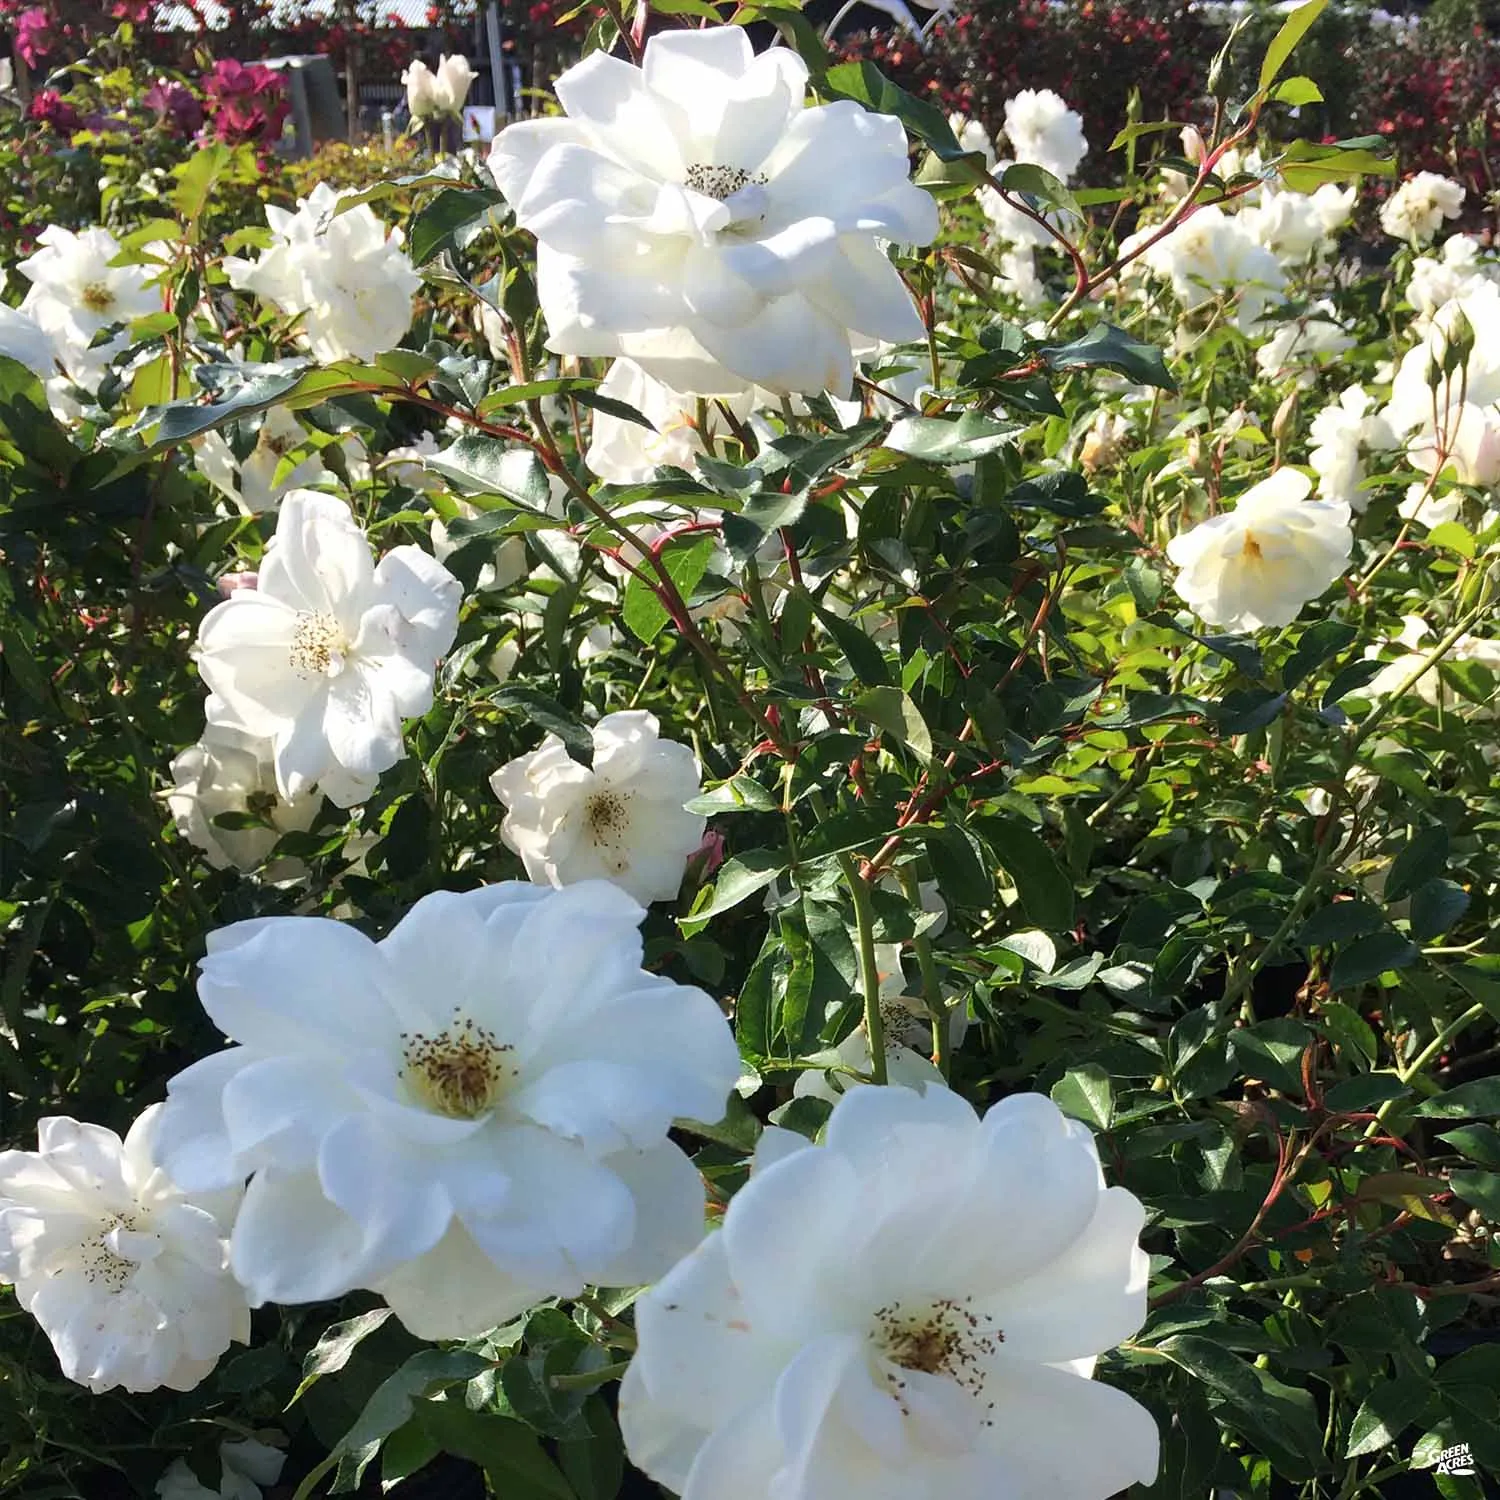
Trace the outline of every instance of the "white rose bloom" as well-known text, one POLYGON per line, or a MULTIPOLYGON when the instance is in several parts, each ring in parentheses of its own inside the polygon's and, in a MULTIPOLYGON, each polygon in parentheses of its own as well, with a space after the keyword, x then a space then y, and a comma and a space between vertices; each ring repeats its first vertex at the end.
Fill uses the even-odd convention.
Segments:
POLYGON ((1384 414, 1398 433, 1408 434, 1408 453, 1414 465, 1431 474, 1442 447, 1448 450, 1442 468, 1461 482, 1483 487, 1500 484, 1500 283, 1484 280, 1457 299, 1443 305, 1426 324, 1421 343, 1403 357, 1393 379, 1391 400, 1384 414), (1444 376, 1442 369, 1451 341, 1461 337, 1472 344, 1462 368, 1444 376))
POLYGON ((564 73, 554 86, 566 118, 522 121, 498 134, 489 164, 520 225, 538 236, 538 293, 551 335, 548 347, 560 354, 627 356, 678 391, 726 395, 756 383, 781 393, 850 392, 856 345, 917 339, 922 329, 913 302, 880 241, 926 245, 939 229, 935 200, 910 181, 907 140, 900 122, 845 101, 804 109, 807 67, 795 53, 779 46, 757 57, 743 28, 661 32, 648 40, 642 69, 598 51, 564 73))
POLYGON ((285 407, 268 408, 262 419, 254 448, 242 462, 237 462, 227 439, 219 432, 210 431, 194 442, 193 461, 201 473, 245 515, 275 510, 285 494, 317 480, 326 470, 316 451, 294 465, 281 479, 277 478, 283 457, 304 443, 308 434, 285 407))
POLYGON ((558 887, 603 877, 643 903, 676 898, 688 859, 701 845, 707 819, 684 810, 684 804, 701 793, 700 768, 689 746, 660 738, 658 720, 648 712, 629 710, 606 714, 593 729, 594 752, 592 769, 571 759, 559 738, 549 734, 538 749, 509 762, 490 777, 490 785, 507 810, 500 832, 506 844, 521 856, 530 880, 558 887))
POLYGON ((77 233, 52 224, 37 237, 41 248, 17 266, 32 284, 19 309, 51 338, 58 359, 77 384, 94 391, 111 357, 129 343, 125 332, 96 349, 89 345, 104 328, 162 311, 161 291, 149 284, 161 268, 148 265, 114 266, 110 264, 120 253, 120 243, 105 228, 94 226, 77 233))
POLYGON ((290 802, 318 787, 339 806, 350 806, 368 795, 377 777, 403 757, 402 719, 425 714, 433 703, 433 670, 454 639, 461 588, 435 559, 412 545, 396 547, 374 565, 368 540, 343 502, 319 491, 299 490, 284 497, 275 534, 265 551, 256 589, 236 591, 201 621, 195 655, 208 692, 207 722, 272 742, 277 791, 290 802))
POLYGON ((435 78, 433 73, 421 59, 414 59, 401 74, 401 82, 405 88, 409 114, 414 121, 423 121, 439 113, 435 96, 435 78))
POLYGON ((1344 572, 1353 545, 1349 506, 1341 501, 1306 499, 1313 483, 1298 471, 1282 468, 1239 497, 1234 510, 1217 515, 1174 537, 1167 546, 1168 559, 1179 569, 1174 585, 1179 596, 1207 623, 1238 632, 1285 625, 1344 572))
POLYGON ((232 729, 208 726, 201 740, 174 757, 170 768, 174 785, 164 795, 178 834, 203 852, 211 866, 249 871, 262 866, 283 833, 308 829, 315 819, 323 799, 315 792, 287 802, 277 791, 270 741, 248 739, 232 729), (224 813, 245 813, 255 810, 272 826, 232 829, 215 826, 214 819, 224 813))
POLYGON ((1018 161, 1037 165, 1066 183, 1077 169, 1088 150, 1081 116, 1069 108, 1064 100, 1052 90, 1024 90, 1004 104, 1005 133, 1018 161))
POLYGON ((1264 186, 1255 204, 1239 212, 1238 221, 1257 242, 1273 253, 1284 266, 1299 266, 1313 256, 1324 257, 1333 250, 1333 236, 1351 220, 1358 192, 1352 184, 1346 190, 1326 182, 1311 195, 1264 186))
POLYGON ((433 99, 438 113, 450 116, 460 116, 475 75, 466 57, 459 55, 445 55, 440 57, 433 85, 433 99))
POLYGON ((1036 270, 1033 248, 1027 246, 1002 252, 998 262, 1001 289, 1015 297, 1022 307, 1030 311, 1044 307, 1048 299, 1046 287, 1036 270))
POLYGON ((44 380, 54 377, 57 371, 57 355, 53 338, 34 318, 0 302, 0 355, 17 361, 44 380))
MULTIPOLYGON (((1431 626, 1419 616, 1403 616, 1403 630, 1390 644, 1401 647, 1401 653, 1385 665, 1380 673, 1360 691, 1361 695, 1374 698, 1388 696, 1398 690, 1421 663, 1433 632, 1431 626)), ((1500 641, 1464 635, 1450 648, 1445 660, 1456 662, 1474 661, 1500 678, 1500 641)), ((1436 668, 1426 672, 1409 690, 1431 705, 1441 704, 1450 709, 1456 706, 1454 694, 1436 668)), ((1364 657, 1369 660, 1378 659, 1383 651, 1379 645, 1366 647, 1364 657)), ((1482 713, 1493 716, 1495 709, 1493 705, 1482 713)))
MULTIPOLYGON (((1214 204, 1194 211, 1169 234, 1145 250, 1133 264, 1167 278, 1183 309, 1190 312, 1223 295, 1237 301, 1237 322, 1242 329, 1251 329, 1285 286, 1285 275, 1275 256, 1255 240, 1236 219, 1214 204)), ((1121 254, 1129 254, 1155 231, 1148 229, 1135 232, 1121 244, 1121 254)))
POLYGON ((1413 263, 1405 297, 1419 315, 1419 323, 1429 319, 1446 303, 1468 296, 1485 283, 1500 281, 1500 260, 1484 254, 1484 248, 1476 236, 1455 233, 1444 241, 1439 254, 1417 257, 1413 263))
MULTIPOLYGON (((1412 465, 1426 473, 1439 472, 1450 476, 1458 483, 1483 488, 1500 485, 1500 401, 1482 405, 1472 401, 1460 402, 1454 400, 1443 413, 1439 430, 1429 423, 1408 444, 1407 455, 1412 465)), ((1430 519, 1430 502, 1422 517, 1430 525, 1439 524, 1430 519)))
POLYGON ((983 154, 990 169, 994 168, 997 159, 993 142, 989 132, 982 122, 969 118, 958 112, 949 114, 949 126, 962 149, 967 152, 983 154))
POLYGON ((1318 475, 1318 493, 1321 499, 1345 502, 1354 512, 1364 512, 1369 496, 1359 487, 1365 477, 1365 454, 1391 450, 1400 445, 1384 416, 1374 411, 1375 401, 1359 384, 1344 389, 1338 401, 1317 412, 1310 425, 1311 450, 1308 462, 1318 475))
POLYGON ((14 1283, 17 1299, 51 1339, 64 1375, 98 1393, 119 1386, 136 1393, 160 1388, 189 1391, 206 1377, 232 1341, 248 1343, 251 1322, 245 1296, 228 1271, 226 1242, 239 1194, 231 1191, 188 1197, 160 1167, 159 1104, 139 1116, 123 1141, 112 1131, 64 1117, 43 1118, 38 1125, 38 1151, 0 1151, 0 1281, 14 1283))
POLYGON ((1429 484, 1419 481, 1408 486, 1405 496, 1396 509, 1401 520, 1415 520, 1429 529, 1460 518, 1463 507, 1463 494, 1458 490, 1430 491, 1429 484))
POLYGON ((598 409, 593 414, 591 442, 585 456, 586 465, 597 477, 614 484, 634 484, 650 478, 656 468, 669 465, 692 471, 699 455, 709 450, 713 441, 730 430, 717 402, 721 399, 739 421, 748 423, 756 402, 752 391, 706 400, 709 443, 697 427, 698 397, 680 394, 650 375, 631 359, 614 360, 597 393, 631 405, 652 423, 653 430, 598 409))
POLYGON ((718 1120, 741 1069, 737 1049, 719 1009, 706 994, 642 970, 641 910, 622 890, 598 881, 555 892, 510 881, 473 891, 425 896, 380 943, 327 918, 279 917, 242 922, 211 935, 198 990, 210 1018, 239 1044, 191 1066, 171 1082, 160 1134, 174 1172, 202 1186, 250 1181, 231 1241, 231 1264, 255 1303, 320 1301, 360 1287, 378 1291, 418 1338, 472 1338, 549 1296, 575 1296, 586 1284, 632 1286, 656 1279, 703 1234, 704 1187, 692 1163, 666 1136, 676 1117, 718 1120))
POLYGON ((1356 340, 1332 318, 1332 305, 1321 301, 1306 315, 1276 323, 1270 336, 1256 351, 1256 365, 1268 379, 1281 379, 1298 373, 1298 384, 1305 387, 1314 384, 1316 366, 1327 363, 1355 345, 1356 340), (1319 315, 1325 308, 1328 316, 1319 315))
POLYGON ((1382 204, 1379 215, 1382 228, 1393 237, 1414 244, 1425 244, 1433 238, 1445 219, 1457 218, 1461 214, 1466 191, 1461 184, 1438 174, 1423 171, 1404 182, 1382 204))
POLYGON ((828 1122, 823 1146, 779 1140, 732 1200, 720 1229, 635 1304, 639 1346, 620 1390, 620 1422, 631 1461, 684 1500, 909 1499, 1099 1500, 1157 1473, 1159 1437, 1151 1415, 1122 1391, 1090 1379, 1098 1356, 1135 1332, 1145 1318, 1148 1259, 1137 1244, 1145 1213, 1129 1191, 1105 1187, 1093 1138, 1039 1094, 1012 1095, 979 1120, 968 1103, 946 1090, 865 1087, 842 1096, 828 1122))
POLYGON ((280 1476, 285 1460, 284 1451, 251 1438, 220 1444, 221 1480, 219 1489, 208 1489, 183 1459, 177 1459, 170 1465, 156 1485, 156 1494, 163 1500, 261 1500, 262 1487, 274 1485, 280 1476))
POLYGON ((300 331, 317 359, 326 362, 343 359, 366 360, 395 347, 410 326, 413 296, 421 279, 400 247, 400 233, 388 230, 365 203, 334 218, 339 193, 320 182, 308 198, 299 200, 295 214, 271 205, 264 212, 278 241, 255 261, 229 256, 223 263, 232 286, 265 298, 289 316, 301 316, 300 331))

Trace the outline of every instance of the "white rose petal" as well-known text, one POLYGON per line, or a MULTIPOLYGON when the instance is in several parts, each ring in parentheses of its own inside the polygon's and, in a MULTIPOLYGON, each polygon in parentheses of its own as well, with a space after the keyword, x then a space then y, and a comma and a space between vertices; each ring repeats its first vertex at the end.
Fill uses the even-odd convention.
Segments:
POLYGON ((171 1167, 195 1183, 250 1182, 230 1247, 233 1267, 255 1302, 322 1300, 361 1287, 378 1291, 419 1338, 473 1337, 546 1297, 574 1295, 586 1284, 637 1285, 662 1274, 703 1232, 702 1180, 666 1134, 675 1118, 718 1119, 741 1069, 736 1046, 719 1009, 707 995, 641 970, 640 908, 618 888, 592 881, 554 893, 514 881, 461 894, 439 892, 422 899, 381 943, 328 919, 255 919, 211 935, 198 993, 212 1020, 240 1044, 191 1066, 171 1082, 161 1133, 171 1167))
POLYGON ((1093 1138, 1038 1094, 1007 1098, 979 1120, 969 1105, 943 1088, 866 1087, 845 1094, 828 1121, 824 1146, 769 1153, 731 1202, 722 1227, 635 1304, 639 1345, 619 1397, 621 1426, 631 1460, 685 1500, 824 1500, 831 1496, 894 1500, 920 1495, 955 1500, 1099 1500, 1156 1474, 1160 1439, 1150 1413, 1119 1391, 1089 1378, 1096 1357, 1132 1334, 1144 1320, 1148 1262, 1137 1241, 1145 1214, 1130 1192, 1104 1186, 1093 1138))

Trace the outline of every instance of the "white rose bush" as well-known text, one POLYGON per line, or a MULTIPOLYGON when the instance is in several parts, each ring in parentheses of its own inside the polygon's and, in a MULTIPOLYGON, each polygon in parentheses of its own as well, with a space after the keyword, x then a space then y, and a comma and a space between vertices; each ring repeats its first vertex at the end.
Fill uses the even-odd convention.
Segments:
MULTIPOLYGON (((245 188, 228 147, 206 147, 162 180, 152 215, 58 226, 8 251, 0 340, 0 771, 7 791, 0 884, 0 1492, 24 1497, 489 1493, 507 1500, 1168 1500, 1359 1500, 1413 1481, 1473 1494, 1445 1454, 1498 1471, 1500 876, 1495 731, 1500 675, 1500 259, 1462 183, 1390 161, 1373 141, 1297 137, 1321 91, 1288 61, 1326 0, 1287 13, 1249 94, 1104 138, 1055 90, 1019 89, 993 120, 955 117, 825 47, 796 9, 608 3, 538 114, 414 175, 245 188)), ((474 75, 459 55, 403 73, 413 125, 451 137, 474 75)))

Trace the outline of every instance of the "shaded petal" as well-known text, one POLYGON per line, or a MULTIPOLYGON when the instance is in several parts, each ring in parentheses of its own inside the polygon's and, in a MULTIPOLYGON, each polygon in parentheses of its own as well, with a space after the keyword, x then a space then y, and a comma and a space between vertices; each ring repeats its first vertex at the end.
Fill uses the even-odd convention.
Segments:
POLYGON ((548 1288, 534 1286, 501 1269, 482 1251, 462 1224, 455 1221, 438 1245, 375 1283, 373 1289, 386 1300, 411 1334, 422 1339, 472 1339, 512 1319, 549 1295, 548 1288))
MULTIPOLYGON (((848 333, 800 293, 774 299, 756 321, 740 327, 724 328, 699 318, 691 323, 692 332, 706 352, 714 359, 744 379, 779 394, 817 394, 825 391, 845 397, 852 388, 854 369, 848 333)), ((627 351, 652 373, 657 373, 649 361, 633 350, 627 351)))
POLYGON ((838 323, 871 337, 898 343, 921 339, 924 327, 911 296, 895 267, 871 239, 847 235, 838 240, 839 255, 836 263, 803 290, 838 323))
POLYGON ((681 1500, 766 1500, 777 1493, 776 1481, 782 1462, 782 1452, 773 1417, 771 1399, 745 1409, 715 1429, 701 1447, 681 1491, 681 1500))
POLYGON ((554 92, 568 116, 587 125, 596 145, 606 146, 628 162, 664 181, 682 181, 688 163, 683 160, 677 143, 687 131, 685 117, 667 99, 656 97, 648 89, 641 69, 598 50, 562 74, 554 83, 554 92))
POLYGON ((382 1127, 368 1114, 349 1115, 324 1136, 318 1155, 317 1174, 325 1195, 361 1227, 363 1236, 359 1252, 367 1277, 381 1276, 433 1248, 444 1235, 453 1216, 453 1207, 432 1152, 415 1148, 382 1127))
POLYGON ((269 1301, 289 1304, 330 1299, 367 1283, 362 1248, 364 1237, 359 1225, 325 1197, 315 1171, 288 1173, 271 1169, 257 1173, 251 1180, 231 1237, 231 1267, 237 1280, 246 1288, 252 1307, 269 1301))
POLYGON ((626 1184, 606 1166, 590 1160, 583 1148, 529 1125, 498 1126, 443 1159, 444 1175, 458 1214, 480 1247, 506 1273, 532 1282, 559 1296, 572 1294, 627 1250, 635 1233, 635 1202, 626 1184), (497 1164, 510 1189, 497 1205, 492 1185, 497 1164))
POLYGON ((260 1167, 274 1164, 288 1170, 308 1170, 316 1165, 319 1142, 358 1103, 336 1077, 331 1077, 326 1057, 278 1056, 250 1060, 236 1070, 222 1089, 222 1114, 227 1140, 243 1176, 260 1167))
POLYGON ((665 1141, 648 1150, 617 1152, 601 1162, 623 1182, 636 1200, 635 1232, 628 1249, 595 1273, 598 1284, 614 1286, 644 1285, 659 1280, 702 1240, 705 1232, 705 1193, 703 1179, 690 1159, 673 1143, 665 1141))
POLYGON ((564 144, 585 144, 589 138, 583 126, 565 117, 517 121, 495 136, 488 158, 488 166, 501 192, 512 206, 519 202, 540 160, 547 151, 564 144))
POLYGON ((1102 1353, 1134 1334, 1145 1320, 1149 1259, 1137 1244, 1145 1216, 1141 1203, 1122 1187, 1106 1189, 1087 1228, 1071 1246, 1032 1277, 1006 1287, 976 1306, 1004 1332, 1006 1354, 1047 1363, 1059 1363, 1102 1353))
POLYGON ((1001 1359, 986 1386, 986 1398, 995 1402, 979 1440, 997 1461, 996 1491, 1052 1500, 1098 1500, 1136 1483, 1149 1484, 1155 1479, 1159 1457, 1159 1434, 1154 1420, 1146 1409, 1119 1390, 1045 1365, 1001 1359))
POLYGON ((841 1308, 859 1314, 888 1300, 863 1275, 851 1277, 846 1273, 859 1248, 850 1242, 850 1228, 866 1219, 862 1204, 869 1186, 840 1154, 826 1149, 794 1153, 757 1172, 731 1201, 721 1232, 730 1269, 757 1335, 800 1341, 809 1325, 825 1327, 841 1308))
POLYGON ((384 686, 381 672, 355 668, 343 671, 329 682, 323 715, 323 731, 332 754, 344 768, 359 777, 377 775, 395 765, 404 755, 400 713, 384 686))

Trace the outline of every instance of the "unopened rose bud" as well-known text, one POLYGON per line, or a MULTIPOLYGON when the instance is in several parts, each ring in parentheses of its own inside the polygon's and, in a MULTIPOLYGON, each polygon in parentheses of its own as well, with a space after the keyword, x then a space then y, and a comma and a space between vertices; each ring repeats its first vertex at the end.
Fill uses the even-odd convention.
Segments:
POLYGON ((1207 146, 1203 136, 1197 127, 1189 125, 1181 130, 1181 142, 1185 158, 1195 164, 1201 164, 1207 154, 1207 146))
POLYGON ((1271 426, 1271 434, 1274 441, 1279 444, 1283 442, 1292 425, 1299 393, 1294 389, 1280 403, 1271 426))
POLYGON ((414 60, 403 73, 401 79, 406 88, 408 106, 412 119, 420 121, 429 118, 438 112, 435 97, 436 80, 433 74, 421 60, 414 60))
POLYGON ((473 80, 474 74, 466 58, 460 55, 440 57, 433 86, 434 101, 438 113, 453 116, 461 114, 473 80))
POLYGON ((690 876, 700 883, 711 878, 723 863, 725 856, 725 840, 721 833, 713 829, 707 829, 704 834, 701 846, 689 857, 688 868, 690 876))

